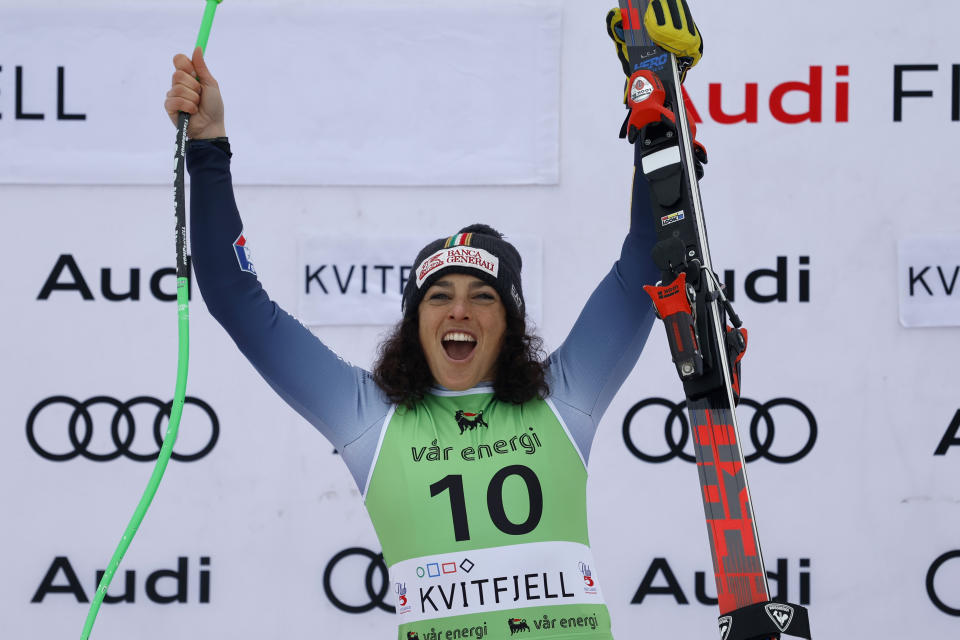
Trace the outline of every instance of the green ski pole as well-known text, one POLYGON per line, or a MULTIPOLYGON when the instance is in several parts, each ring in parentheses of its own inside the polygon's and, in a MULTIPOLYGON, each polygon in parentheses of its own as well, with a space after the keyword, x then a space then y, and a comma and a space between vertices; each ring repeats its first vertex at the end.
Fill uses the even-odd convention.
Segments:
MULTIPOLYGON (((185 400, 189 353, 189 329, 188 284, 189 271, 186 253, 186 221, 184 187, 184 174, 186 133, 190 116, 181 112, 179 116, 175 158, 175 216, 178 327, 178 364, 174 398, 170 406, 170 419, 158 458, 147 485, 100 582, 88 612, 80 640, 88 639, 107 590, 155 495, 170 459, 177 434, 185 400)), ((205 51, 217 6, 223 0, 206 0, 206 6, 196 44, 205 51)))

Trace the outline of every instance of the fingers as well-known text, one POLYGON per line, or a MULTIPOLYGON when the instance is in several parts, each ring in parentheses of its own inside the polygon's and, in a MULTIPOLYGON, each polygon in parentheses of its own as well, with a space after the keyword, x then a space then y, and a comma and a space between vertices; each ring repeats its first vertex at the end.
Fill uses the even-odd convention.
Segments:
POLYGON ((682 8, 684 15, 684 20, 686 24, 686 28, 691 35, 697 35, 697 29, 694 20, 687 3, 684 0, 682 3, 682 8))
POLYGON ((625 75, 630 76, 629 56, 623 29, 623 18, 620 8, 610 9, 606 18, 607 33, 614 42, 619 60, 621 61, 622 67, 625 75))
POLYGON ((193 75, 194 67, 189 58, 182 54, 178 54, 174 59, 174 65, 176 69, 172 76, 171 87, 166 96, 164 107, 171 119, 175 121, 177 114, 181 111, 192 115, 198 112, 200 101, 201 85, 193 75))
POLYGON ((195 104, 180 98, 174 98, 168 97, 164 103, 164 107, 168 115, 175 124, 177 116, 182 112, 190 115, 194 115, 198 112, 198 108, 195 104))
POLYGON ((193 91, 199 95, 202 89, 201 83, 191 74, 179 69, 172 75, 171 87, 182 87, 187 90, 193 91))
POLYGON ((681 17, 681 13, 677 5, 676 0, 667 0, 669 10, 673 28, 679 30, 684 27, 681 17))
POLYGON ((195 76, 195 68, 190 58, 183 54, 176 54, 173 60, 174 68, 184 72, 191 76, 195 76))
POLYGON ((175 71, 173 77, 173 84, 183 84, 199 92, 201 86, 217 86, 217 82, 210 72, 204 60, 201 48, 197 47, 194 51, 192 60, 183 54, 177 54, 173 60, 175 71))
POLYGON ((168 113, 175 113, 181 111, 191 114, 195 114, 199 110, 200 98, 199 93, 183 85, 176 84, 166 93, 165 107, 168 113))
POLYGON ((192 58, 178 53, 173 59, 175 70, 172 76, 171 86, 164 99, 164 107, 171 121, 177 125, 180 111, 195 117, 191 119, 188 136, 195 139, 226 136, 223 121, 223 104, 218 85, 205 62, 202 50, 198 47, 192 52, 192 58))
POLYGON ((678 56, 689 58, 690 67, 696 65, 702 56, 703 46, 702 37, 694 22, 688 3, 684 0, 653 0, 648 6, 643 19, 648 33, 655 43, 664 49, 678 56))
POLYGON ((209 86, 217 86, 217 83, 208 68, 203 57, 203 52, 200 47, 196 47, 194 51, 192 63, 195 70, 197 79, 204 85, 209 86))

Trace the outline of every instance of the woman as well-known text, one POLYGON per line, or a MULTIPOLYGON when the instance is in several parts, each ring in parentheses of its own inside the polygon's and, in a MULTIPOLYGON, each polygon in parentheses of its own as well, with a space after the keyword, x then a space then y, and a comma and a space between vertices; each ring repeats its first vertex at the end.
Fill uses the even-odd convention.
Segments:
POLYGON ((649 190, 643 178, 634 180, 631 224, 618 261, 592 294, 565 342, 543 362, 539 357, 540 340, 527 334, 519 252, 498 232, 486 225, 474 224, 426 245, 413 262, 414 270, 403 294, 403 319, 383 346, 372 374, 345 362, 267 297, 248 262, 239 260, 235 247, 243 228, 234 200, 229 169, 230 155, 218 86, 197 49, 192 60, 180 54, 165 106, 174 122, 178 111, 191 113, 187 158, 191 179, 191 233, 193 265, 205 303, 260 374, 290 404, 337 447, 359 487, 383 549, 397 596, 398 638, 499 638, 535 628, 541 638, 611 639, 610 621, 594 571, 587 535, 586 468, 592 440, 602 414, 637 361, 654 319, 654 311, 642 287, 658 278, 649 254, 655 237, 649 211, 649 190))

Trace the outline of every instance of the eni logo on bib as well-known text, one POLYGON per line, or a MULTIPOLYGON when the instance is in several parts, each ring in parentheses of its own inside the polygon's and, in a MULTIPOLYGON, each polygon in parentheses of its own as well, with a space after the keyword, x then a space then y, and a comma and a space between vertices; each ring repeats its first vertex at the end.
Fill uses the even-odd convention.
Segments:
POLYGON ((530 631, 530 628, 525 619, 516 618, 508 619, 508 623, 511 634, 511 636, 518 632, 523 631, 530 631))
POLYGON ((489 428, 488 423, 484 420, 482 409, 477 413, 470 413, 459 410, 455 413, 454 418, 460 430, 461 435, 467 430, 473 430, 480 426, 489 428))

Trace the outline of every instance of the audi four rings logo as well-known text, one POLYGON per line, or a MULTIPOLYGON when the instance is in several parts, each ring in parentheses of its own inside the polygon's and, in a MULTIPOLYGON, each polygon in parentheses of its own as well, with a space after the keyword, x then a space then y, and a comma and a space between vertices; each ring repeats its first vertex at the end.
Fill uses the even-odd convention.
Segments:
MULTIPOLYGON (((389 573, 381 553, 377 553, 361 547, 352 547, 343 550, 333 556, 325 568, 323 576, 323 588, 328 599, 339 609, 345 612, 358 614, 367 612, 377 607, 389 613, 396 613, 395 607, 386 603, 384 599, 388 592, 389 586, 389 573), (341 561, 355 554, 369 561, 362 580, 368 601, 358 605, 350 605, 334 593, 332 582, 334 570, 341 561), (379 574, 379 587, 374 586, 374 574, 379 574)), ((351 585, 355 589, 356 585, 351 585)))
MULTIPOLYGON (((809 408, 798 400, 784 397, 762 403, 746 398, 741 398, 737 413, 742 416, 744 406, 754 410, 749 423, 749 438, 754 450, 750 452, 744 450, 745 461, 750 462, 763 458, 775 463, 785 464, 799 461, 813 450, 817 437, 817 421, 809 408), (775 426, 773 414, 781 415, 781 410, 785 418, 788 411, 799 412, 806 431, 806 438, 802 446, 794 451, 774 450, 775 426), (762 436, 760 426, 762 422, 764 428, 762 436)), ((625 444, 632 454, 645 462, 662 463, 676 458, 695 463, 695 454, 686 450, 691 435, 686 409, 686 401, 675 403, 667 399, 654 397, 640 401, 627 412, 623 424, 623 436, 625 444), (668 411, 664 424, 664 433, 667 449, 664 453, 651 453, 641 450, 635 442, 632 428, 635 416, 650 406, 664 406, 668 411)), ((797 437, 791 436, 791 442, 798 441, 797 437)), ((792 427, 796 420, 790 421, 792 427)))
MULTIPOLYGON (((43 458, 51 461, 62 462, 81 456, 95 462, 106 462, 123 456, 134 461, 151 461, 157 459, 163 442, 162 423, 171 413, 172 401, 166 403, 148 396, 139 396, 125 402, 106 396, 97 396, 81 402, 66 396, 50 396, 34 407, 27 418, 26 427, 27 440, 34 451, 43 458), (71 449, 53 451, 41 444, 37 436, 38 417, 43 413, 56 413, 55 405, 64 405, 72 411, 65 425, 71 449), (153 439, 156 445, 156 451, 142 452, 133 451, 132 446, 138 430, 132 409, 139 405, 146 405, 156 411, 153 420, 153 439), (94 418, 90 410, 94 405, 104 405, 114 410, 108 426, 113 448, 107 451, 92 451, 91 446, 94 436, 94 418)), ((212 451, 219 436, 219 422, 216 414, 210 405, 198 398, 186 397, 185 404, 199 407, 209 417, 209 436, 205 446, 193 453, 172 452, 171 458, 183 462, 199 460, 212 451)), ((106 428, 105 424, 98 421, 98 429, 106 428)), ((45 419, 48 424, 54 420, 45 419)))

